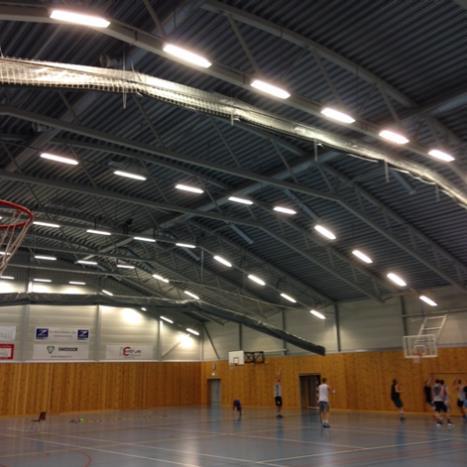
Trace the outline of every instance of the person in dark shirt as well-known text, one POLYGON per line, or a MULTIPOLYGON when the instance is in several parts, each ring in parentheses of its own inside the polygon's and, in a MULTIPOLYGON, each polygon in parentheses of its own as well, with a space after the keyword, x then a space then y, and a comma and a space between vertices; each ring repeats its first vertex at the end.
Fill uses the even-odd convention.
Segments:
POLYGON ((401 399, 400 390, 400 386, 397 380, 395 379, 394 378, 391 387, 390 396, 393 403, 399 410, 400 415, 400 419, 401 421, 405 420, 403 405, 403 403, 401 399))

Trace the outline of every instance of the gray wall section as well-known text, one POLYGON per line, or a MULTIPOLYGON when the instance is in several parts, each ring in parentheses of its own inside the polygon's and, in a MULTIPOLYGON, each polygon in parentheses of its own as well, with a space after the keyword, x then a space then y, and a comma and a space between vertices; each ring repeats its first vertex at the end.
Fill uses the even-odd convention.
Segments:
MULTIPOLYGON (((102 306, 60 306, 38 305, 0 307, 0 326, 16 326, 16 340, 7 342, 15 344, 15 361, 29 361, 33 359, 34 344, 42 343, 35 340, 35 331, 37 327, 68 329, 84 328, 90 330, 90 338, 88 342, 90 360, 107 360, 107 345, 114 344, 139 346, 138 345, 152 346, 153 350, 149 360, 200 360, 202 338, 189 335, 181 329, 166 323, 159 323, 157 317, 146 314, 137 309, 102 306)), ((65 285, 42 284, 33 282, 0 280, 0 293, 22 292, 26 290, 47 293, 96 293, 96 287, 77 287, 65 285)), ((112 291, 116 293, 132 293, 126 289, 118 290, 118 286, 113 285, 112 291)), ((51 341, 46 342, 51 344, 56 343, 51 341)))

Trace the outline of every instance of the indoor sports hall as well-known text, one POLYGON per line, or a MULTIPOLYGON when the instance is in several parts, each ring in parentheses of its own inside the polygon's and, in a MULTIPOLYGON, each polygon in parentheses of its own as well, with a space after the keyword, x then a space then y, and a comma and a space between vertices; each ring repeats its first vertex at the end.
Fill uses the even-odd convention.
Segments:
POLYGON ((466 467, 467 457, 467 4, 465 0, 76 0, 0 1, 0 467, 138 467, 311 466, 466 467))

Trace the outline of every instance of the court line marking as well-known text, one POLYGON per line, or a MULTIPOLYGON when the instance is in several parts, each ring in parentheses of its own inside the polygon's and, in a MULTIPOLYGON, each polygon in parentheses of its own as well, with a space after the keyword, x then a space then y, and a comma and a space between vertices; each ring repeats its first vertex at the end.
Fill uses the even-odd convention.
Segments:
POLYGON ((414 445, 418 445, 444 441, 451 441, 450 437, 445 439, 431 440, 420 441, 407 443, 401 443, 368 447, 338 451, 333 452, 321 453, 289 457, 265 459, 266 460, 259 461, 259 463, 263 463, 271 462, 292 460, 305 458, 312 457, 317 457, 336 454, 341 454, 357 452, 362 452, 378 450, 384 449, 397 448, 408 447, 414 445))

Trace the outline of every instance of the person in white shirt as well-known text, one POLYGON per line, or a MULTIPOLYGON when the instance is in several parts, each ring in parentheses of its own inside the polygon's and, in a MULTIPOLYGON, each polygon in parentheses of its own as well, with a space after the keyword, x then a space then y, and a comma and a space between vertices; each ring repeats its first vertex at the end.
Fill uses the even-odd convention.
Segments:
POLYGON ((283 403, 282 396, 281 378, 279 374, 274 385, 274 400, 276 408, 276 414, 277 418, 281 418, 283 417, 281 412, 283 403))
POLYGON ((336 390, 332 390, 327 383, 327 379, 323 378, 321 383, 318 388, 318 397, 320 416, 321 423, 323 428, 330 428, 329 421, 329 395, 331 390, 334 395, 336 390))

